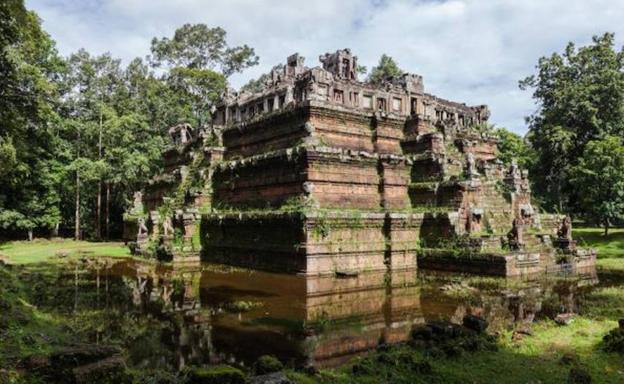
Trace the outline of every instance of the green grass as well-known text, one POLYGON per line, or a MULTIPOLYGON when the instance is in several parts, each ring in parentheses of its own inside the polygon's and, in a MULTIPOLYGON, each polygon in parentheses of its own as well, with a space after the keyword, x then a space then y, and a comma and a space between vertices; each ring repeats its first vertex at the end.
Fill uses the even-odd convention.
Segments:
POLYGON ((600 228, 579 228, 573 230, 573 236, 580 246, 595 248, 598 252, 598 259, 617 258, 624 258, 624 229, 618 228, 610 229, 607 236, 603 235, 604 230, 600 228))
POLYGON ((610 272, 624 273, 624 259, 620 258, 621 259, 615 258, 603 258, 597 260, 596 264, 598 269, 610 272))
POLYGON ((131 257, 129 249, 123 243, 115 242, 97 242, 77 241, 66 239, 58 239, 52 240, 38 239, 31 242, 25 241, 17 241, 4 243, 0 244, 0 256, 13 264, 27 264, 45 262, 62 255, 68 258, 79 256, 99 257, 103 256, 108 257, 131 257))
POLYGON ((614 320, 596 320, 585 317, 578 317, 571 325, 562 327, 549 320, 536 323, 532 329, 533 335, 518 341, 512 341, 512 331, 503 333, 500 339, 498 352, 487 351, 471 353, 464 353, 458 357, 428 357, 420 350, 415 350, 405 345, 392 348, 381 363, 379 357, 381 353, 377 352, 364 359, 357 359, 344 367, 322 370, 318 375, 310 376, 299 373, 290 373, 290 377, 294 382, 303 384, 320 383, 379 383, 383 382, 410 383, 514 383, 522 384, 531 383, 565 383, 571 367, 577 365, 587 370, 591 375, 595 383, 624 383, 624 366, 621 355, 601 351, 600 344, 603 336, 618 325, 614 320), (401 355, 410 355, 417 361, 428 360, 432 367, 432 373, 426 375, 412 371, 401 363, 401 355), (363 361, 369 366, 368 373, 357 375, 352 374, 352 366, 363 361), (564 355, 573 357, 574 364, 565 364, 561 362, 564 355))
MULTIPOLYGON (((15 369, 17 362, 31 355, 42 354, 48 352, 57 346, 76 341, 74 337, 62 329, 62 323, 54 316, 39 310, 27 302, 24 284, 18 278, 16 271, 0 266, 0 331, 0 369, 15 369)), ((0 376, 0 382, 2 382, 2 376, 0 376)))

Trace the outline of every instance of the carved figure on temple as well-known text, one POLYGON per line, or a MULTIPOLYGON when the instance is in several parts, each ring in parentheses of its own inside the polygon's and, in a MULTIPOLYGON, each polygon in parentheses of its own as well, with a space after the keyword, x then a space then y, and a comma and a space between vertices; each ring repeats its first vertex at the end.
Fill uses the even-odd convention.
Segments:
POLYGON ((512 223, 512 228, 509 232, 507 236, 509 247, 513 250, 518 250, 522 247, 524 243, 523 238, 523 221, 519 218, 515 218, 512 223))
POLYGON ((146 236, 148 233, 148 227, 147 229, 145 218, 141 217, 138 220, 138 235, 139 237, 146 236))
POLYGON ((176 126, 170 128, 168 132, 176 145, 181 144, 185 144, 192 140, 192 135, 193 129, 190 124, 186 123, 184 124, 180 124, 176 126))
POLYGON ((518 179, 522 177, 521 172, 518 166, 517 161, 516 159, 512 159, 512 160, 509 171, 510 177, 511 175, 514 179, 518 178, 518 179))
POLYGON ((557 232, 558 238, 564 240, 568 241, 572 241, 572 232, 571 234, 572 224, 571 219, 569 215, 566 215, 562 220, 561 224, 557 232))
POLYGON ((478 174, 476 166, 476 162, 473 152, 472 154, 471 152, 467 154, 466 159, 467 159, 466 164, 466 173, 468 177, 473 177, 478 175, 478 174))
POLYGON ((133 203, 135 207, 142 204, 142 192, 138 191, 134 193, 133 198, 134 199, 133 203))
POLYGON ((165 220, 163 222, 163 234, 165 237, 169 237, 173 235, 174 231, 172 220, 171 216, 166 216, 165 220))

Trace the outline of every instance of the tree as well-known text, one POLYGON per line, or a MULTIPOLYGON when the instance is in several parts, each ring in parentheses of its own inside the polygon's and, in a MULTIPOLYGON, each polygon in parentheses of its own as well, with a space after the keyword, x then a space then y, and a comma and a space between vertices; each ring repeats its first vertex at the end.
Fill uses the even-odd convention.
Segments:
POLYGON ((210 28, 204 24, 185 24, 176 30, 172 39, 164 37, 160 39, 153 38, 151 44, 152 58, 152 65, 159 66, 165 64, 173 68, 209 69, 213 70, 219 68, 223 74, 227 77, 246 68, 257 64, 259 59, 254 50, 246 45, 235 47, 229 47, 226 41, 226 31, 220 27, 210 28))
POLYGON ((225 30, 219 27, 210 28, 204 24, 186 24, 175 31, 173 38, 153 38, 151 45, 151 54, 150 62, 155 67, 167 67, 169 71, 163 77, 178 96, 178 102, 190 107, 191 118, 184 121, 197 126, 202 126, 211 120, 210 109, 225 90, 228 77, 258 63, 258 57, 253 49, 246 45, 231 47, 227 44, 225 30))
POLYGON ((614 221, 624 219, 624 141, 619 137, 607 136, 602 139, 589 141, 586 146, 583 155, 579 160, 577 165, 572 168, 573 177, 571 181, 579 190, 579 194, 582 198, 580 204, 583 209, 585 216, 604 226, 606 237, 610 226, 614 221))
POLYGON ((107 238, 110 227, 121 228, 123 210, 133 192, 142 188, 159 169, 168 127, 183 121, 200 126, 210 121, 210 109, 226 88, 227 77, 257 63, 258 59, 252 48, 245 45, 234 47, 227 46, 225 31, 220 28, 209 29, 204 25, 186 25, 177 30, 173 38, 153 39, 151 65, 160 68, 157 77, 150 66, 136 58, 124 69, 120 61, 109 54, 95 56, 82 49, 65 59, 58 56, 52 39, 42 30, 40 21, 35 13, 27 11, 22 0, 0 1, 0 227, 5 236, 27 235, 31 239, 35 232, 51 231, 58 233, 60 225, 73 226, 76 239, 85 236, 100 238, 104 229, 107 238))
POLYGON ((245 92, 254 93, 259 92, 263 89, 265 84, 271 79, 271 72, 276 71, 283 71, 284 65, 282 64, 278 64, 272 68, 270 72, 261 74, 257 79, 252 79, 250 80, 240 88, 240 92, 245 92))
POLYGON ((121 68, 120 61, 107 54, 94 57, 82 49, 68 58, 68 69, 63 75, 64 101, 62 106, 66 141, 73 143, 69 149, 68 169, 72 171, 73 180, 67 179, 66 185, 73 185, 75 238, 82 235, 81 222, 94 223, 87 226, 87 232, 97 238, 102 238, 102 225, 108 239, 111 223, 111 208, 119 212, 126 202, 126 197, 141 187, 158 169, 165 131, 156 122, 161 116, 155 111, 168 110, 167 105, 175 104, 169 98, 172 94, 162 81, 157 80, 140 59, 133 60, 126 69, 121 68), (95 210, 92 204, 95 198, 95 210))
POLYGON ((35 13, 26 10, 22 1, 12 0, 0 3, 0 161, 0 228, 14 232, 28 233, 28 238, 32 239, 34 229, 53 229, 60 222, 58 183, 55 173, 57 141, 54 131, 54 123, 57 119, 54 108, 58 95, 54 80, 62 64, 51 39, 41 28, 41 23, 35 13))
POLYGON ((501 127, 502 128, 495 128, 493 134, 498 140, 498 148, 499 154, 498 158, 506 164, 510 164, 513 159, 516 159, 518 164, 522 168, 531 169, 534 163, 534 158, 535 154, 524 138, 517 134, 501 127))
POLYGON ((609 135, 622 137, 624 133, 624 50, 614 50, 614 34, 607 33, 601 36, 594 36, 592 44, 578 49, 570 42, 562 54, 555 53, 548 57, 540 58, 537 67, 537 74, 526 78, 520 82, 521 89, 534 88, 533 96, 539 107, 528 119, 529 128, 528 139, 536 152, 537 158, 533 175, 537 194, 542 196, 550 208, 580 210, 580 202, 584 199, 577 185, 571 183, 571 173, 583 154, 588 143, 609 135))
POLYGON ((378 65, 372 68, 370 73, 368 77, 368 82, 376 84, 389 77, 397 77, 402 75, 404 71, 400 69, 398 65, 394 59, 386 54, 382 54, 379 61, 378 65))

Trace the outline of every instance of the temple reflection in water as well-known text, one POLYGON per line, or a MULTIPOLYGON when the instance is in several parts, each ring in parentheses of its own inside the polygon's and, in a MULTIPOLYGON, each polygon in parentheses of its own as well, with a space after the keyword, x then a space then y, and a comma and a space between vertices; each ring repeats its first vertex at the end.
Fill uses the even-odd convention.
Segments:
POLYGON ((292 365, 335 366, 382 344, 407 341, 413 327, 432 320, 443 319, 459 322, 468 313, 485 317, 494 329, 505 329, 519 322, 531 322, 538 317, 577 312, 579 295, 598 282, 594 269, 573 278, 551 278, 532 281, 514 281, 497 278, 483 278, 410 271, 387 273, 365 273, 353 276, 330 276, 314 277, 267 273, 206 264, 193 267, 169 267, 121 261, 99 269, 85 269, 85 278, 91 282, 75 293, 75 309, 97 307, 121 316, 130 312, 138 324, 142 318, 153 319, 143 338, 130 345, 130 354, 134 362, 146 366, 164 364, 179 368, 187 365, 224 362, 248 365, 264 354, 271 354, 292 365), (97 287, 97 296, 89 291, 97 287))

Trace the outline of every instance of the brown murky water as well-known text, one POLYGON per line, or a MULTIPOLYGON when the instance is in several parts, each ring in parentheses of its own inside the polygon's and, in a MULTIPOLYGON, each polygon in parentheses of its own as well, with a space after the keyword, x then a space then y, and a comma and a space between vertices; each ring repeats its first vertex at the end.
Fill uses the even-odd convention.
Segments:
POLYGON ((102 312, 108 314, 100 327, 95 327, 93 339, 104 342, 116 332, 128 332, 127 344, 132 362, 140 366, 166 365, 177 369, 190 364, 227 362, 248 365, 264 354, 271 354, 294 365, 313 364, 320 367, 335 366, 382 343, 394 343, 407 340, 413 326, 437 319, 446 319, 459 322, 467 312, 487 318, 493 330, 502 330, 518 322, 530 322, 537 318, 578 311, 579 297, 598 284, 610 284, 609 277, 599 279, 594 270, 580 276, 556 276, 526 281, 485 278, 420 271, 363 274, 352 277, 305 277, 246 270, 207 264, 194 267, 166 267, 123 260, 94 261, 84 260, 56 273, 48 283, 32 288, 40 306, 68 313, 102 312), (120 327, 133 328, 131 332, 120 327))

